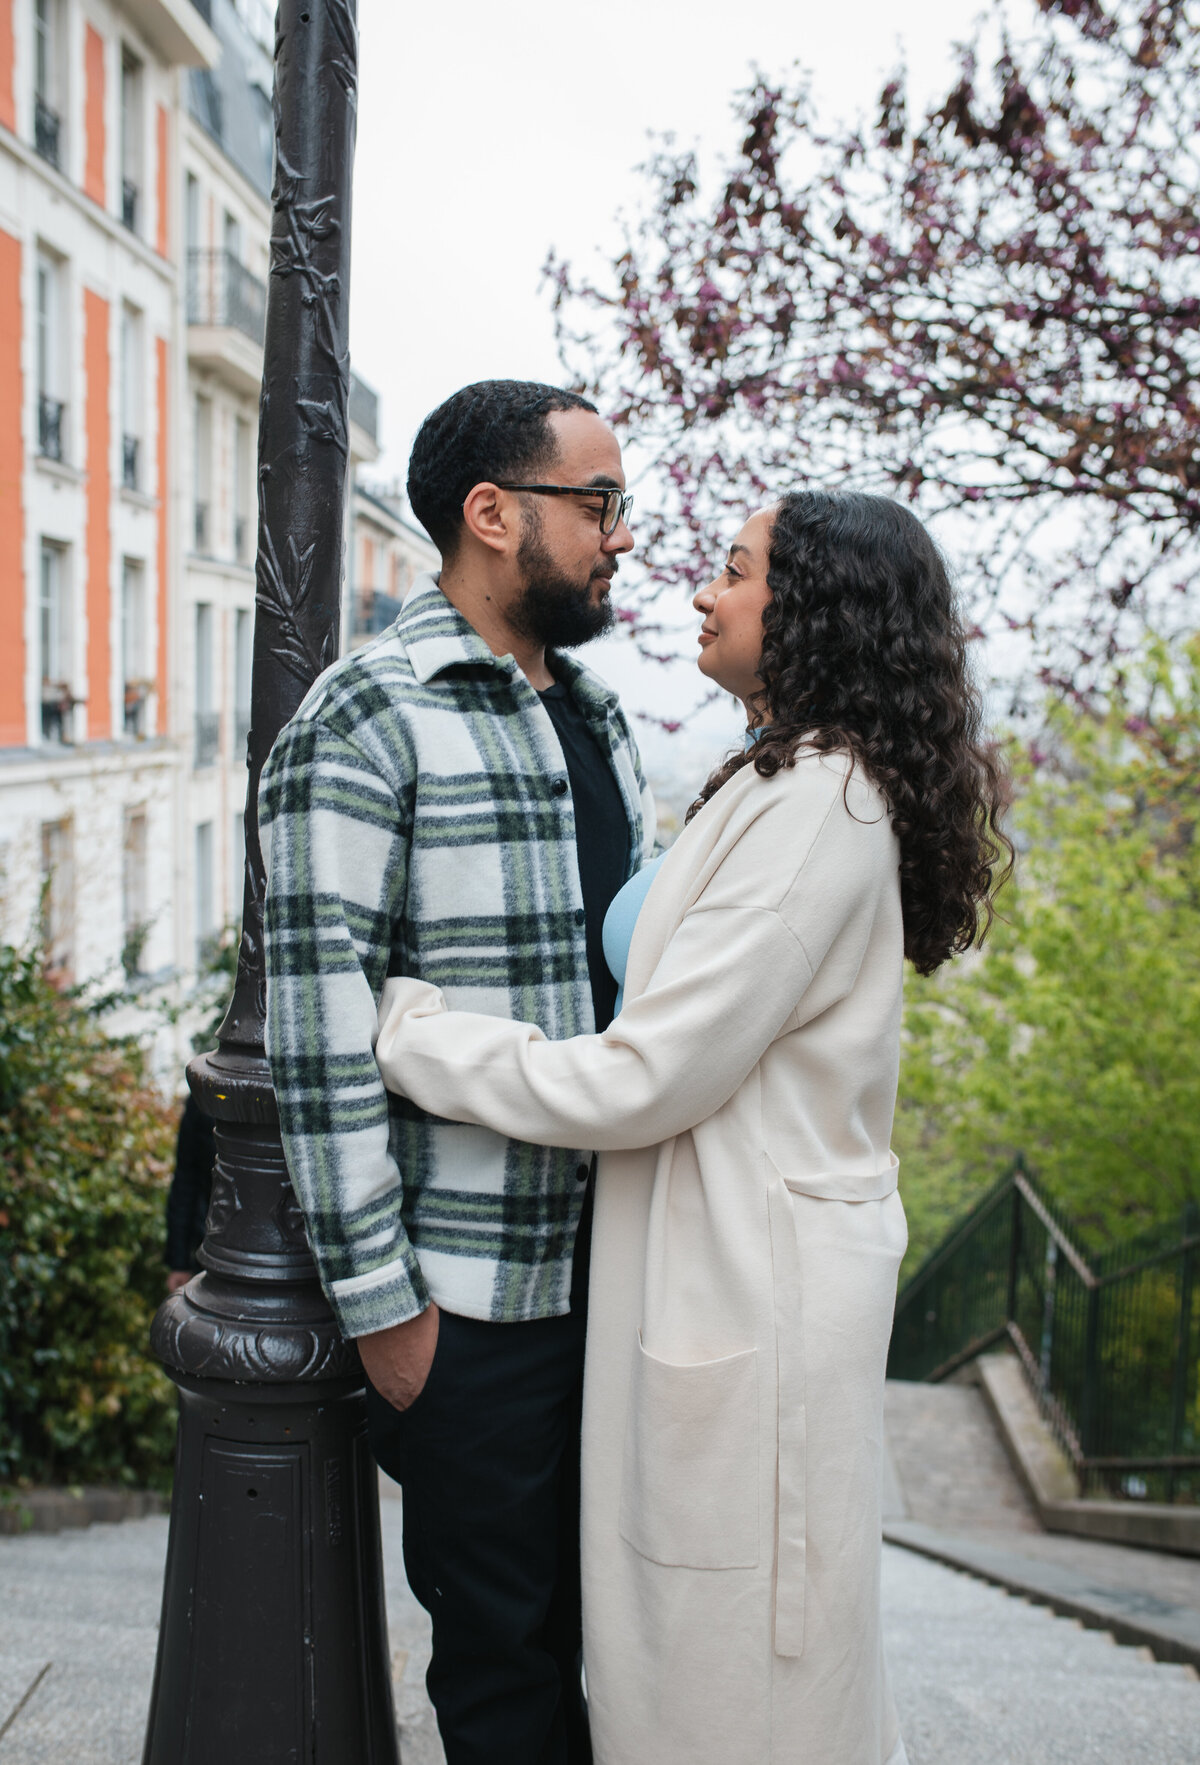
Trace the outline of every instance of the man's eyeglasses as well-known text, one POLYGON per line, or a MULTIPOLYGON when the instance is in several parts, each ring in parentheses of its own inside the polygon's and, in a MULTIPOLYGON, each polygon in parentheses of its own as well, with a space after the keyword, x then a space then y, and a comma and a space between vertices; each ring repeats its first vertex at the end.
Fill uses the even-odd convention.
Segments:
POLYGON ((497 488, 534 494, 558 496, 583 496, 600 499, 603 504, 600 521, 600 531, 603 537, 609 537, 621 522, 627 519, 633 503, 633 496, 617 489, 600 486, 570 486, 535 484, 506 484, 497 484, 497 488))

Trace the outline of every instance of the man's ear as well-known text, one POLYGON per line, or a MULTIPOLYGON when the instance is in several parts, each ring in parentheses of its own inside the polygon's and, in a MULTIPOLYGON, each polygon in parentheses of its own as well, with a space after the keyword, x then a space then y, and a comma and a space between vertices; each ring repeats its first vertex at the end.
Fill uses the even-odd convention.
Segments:
POLYGON ((481 482, 473 487, 464 502, 462 511, 464 524, 469 534, 493 551, 504 554, 515 550, 520 538, 520 522, 519 507, 513 495, 488 482, 481 482))

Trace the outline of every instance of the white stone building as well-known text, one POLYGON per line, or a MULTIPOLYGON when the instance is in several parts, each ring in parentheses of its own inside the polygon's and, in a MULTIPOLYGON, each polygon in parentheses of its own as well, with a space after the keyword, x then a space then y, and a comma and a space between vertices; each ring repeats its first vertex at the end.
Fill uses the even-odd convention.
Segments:
MULTIPOLYGON (((0 0, 0 938, 20 942, 40 923, 54 964, 66 980, 97 983, 130 972, 176 996, 189 985, 208 940, 239 917, 256 524, 257 409, 266 300, 271 164, 271 10, 260 0, 0 0)), ((351 470, 376 458, 376 396, 356 378, 351 395, 351 470)), ((403 523, 383 505, 368 520, 394 548, 403 523)), ((177 1061, 186 1050, 182 1031, 161 1058, 177 1061)))

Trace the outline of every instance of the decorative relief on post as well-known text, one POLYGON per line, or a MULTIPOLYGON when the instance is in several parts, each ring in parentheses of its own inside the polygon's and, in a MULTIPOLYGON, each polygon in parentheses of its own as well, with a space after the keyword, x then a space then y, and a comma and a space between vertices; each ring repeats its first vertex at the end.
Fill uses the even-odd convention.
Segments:
POLYGON ((277 1384, 320 1380, 361 1379, 361 1364, 353 1344, 342 1340, 331 1320, 326 1328, 281 1325, 258 1326, 240 1321, 218 1318, 192 1306, 184 1291, 172 1296, 157 1313, 150 1338, 153 1351, 169 1370, 193 1376, 245 1382, 277 1384))
POLYGON ((256 607, 276 619, 280 632, 272 652, 283 667, 306 688, 335 659, 336 633, 331 624, 321 639, 311 628, 311 617, 306 617, 312 590, 315 540, 301 552, 293 535, 289 533, 285 548, 285 564, 281 566, 271 533, 264 524, 257 560, 256 607))

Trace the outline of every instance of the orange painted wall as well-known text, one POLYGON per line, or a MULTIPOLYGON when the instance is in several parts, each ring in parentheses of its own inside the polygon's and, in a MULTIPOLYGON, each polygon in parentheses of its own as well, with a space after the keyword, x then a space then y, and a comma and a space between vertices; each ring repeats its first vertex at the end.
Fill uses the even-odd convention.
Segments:
POLYGON ((0 123, 15 133, 14 64, 13 9, 14 0, 0 0, 0 123))
POLYGON ((158 253, 165 258, 169 255, 169 220, 168 201, 169 179, 169 123, 166 108, 160 104, 157 108, 156 139, 157 165, 157 209, 156 248, 158 253))
POLYGON ((0 230, 0 746, 23 746, 26 742, 23 535, 22 480, 23 476, 21 337, 21 246, 19 240, 0 230))
POLYGON ((86 31, 85 66, 85 118, 86 152, 84 183, 84 192, 100 205, 105 206, 105 156, 106 152, 104 43, 100 34, 89 24, 86 31))
POLYGON ((110 633, 111 599, 110 576, 111 543, 109 302, 87 289, 84 295, 85 326, 87 491, 86 544, 88 642, 87 647, 87 726, 89 739, 102 739, 111 736, 111 648, 110 633))
POLYGON ((168 522, 169 500, 168 471, 168 348, 166 339, 160 337, 156 341, 157 458, 157 653, 156 676, 157 706, 157 734, 165 734, 167 729, 168 657, 168 522))

